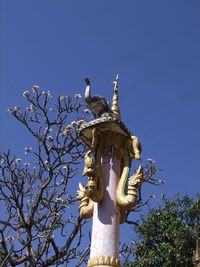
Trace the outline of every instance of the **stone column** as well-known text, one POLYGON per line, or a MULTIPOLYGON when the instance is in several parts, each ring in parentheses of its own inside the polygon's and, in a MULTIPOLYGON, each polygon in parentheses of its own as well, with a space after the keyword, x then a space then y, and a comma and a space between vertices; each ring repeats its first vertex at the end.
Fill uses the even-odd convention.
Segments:
POLYGON ((92 233, 91 250, 90 259, 88 263, 88 267, 103 266, 101 267, 112 266, 120 266, 119 263, 119 213, 118 208, 116 202, 116 190, 118 182, 120 175, 120 167, 121 165, 114 152, 114 149, 112 149, 112 153, 102 157, 102 168, 105 184, 105 195, 103 201, 100 203, 95 203, 94 206, 93 220, 92 233))

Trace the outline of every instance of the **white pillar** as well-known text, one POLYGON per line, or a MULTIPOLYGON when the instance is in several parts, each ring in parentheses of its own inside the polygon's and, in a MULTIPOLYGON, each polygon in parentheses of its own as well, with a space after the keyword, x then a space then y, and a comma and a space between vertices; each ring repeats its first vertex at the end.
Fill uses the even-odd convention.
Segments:
POLYGON ((120 162, 114 153, 110 154, 112 155, 107 155, 102 158, 102 168, 104 179, 105 187, 104 200, 100 203, 95 203, 94 208, 93 218, 92 233, 91 248, 90 259, 88 263, 88 267, 99 266, 97 267, 115 266, 119 266, 119 213, 118 208, 116 204, 116 190, 120 174, 120 162), (102 261, 102 265, 100 264, 102 261))

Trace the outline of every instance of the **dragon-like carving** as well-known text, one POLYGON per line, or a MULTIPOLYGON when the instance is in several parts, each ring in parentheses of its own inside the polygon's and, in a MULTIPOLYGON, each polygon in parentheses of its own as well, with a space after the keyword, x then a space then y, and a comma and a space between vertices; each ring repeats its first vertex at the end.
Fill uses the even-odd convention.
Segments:
POLYGON ((79 208, 79 212, 82 218, 88 218, 92 217, 93 213, 94 203, 88 196, 86 190, 86 189, 80 182, 79 184, 79 190, 77 192, 77 198, 80 202, 79 208))
POLYGON ((140 159, 141 146, 138 139, 134 136, 132 136, 131 139, 133 142, 131 148, 131 141, 128 141, 127 145, 124 150, 123 161, 123 167, 121 177, 119 181, 118 186, 116 192, 116 200, 120 210, 120 223, 122 223, 126 220, 126 216, 127 212, 136 206, 138 198, 138 193, 143 181, 143 169, 140 165, 139 167, 132 176, 129 177, 129 175, 131 164, 131 157, 134 157, 136 159, 140 159))
POLYGON ((142 147, 140 142, 138 138, 137 137, 132 135, 128 141, 127 143, 130 154, 130 157, 136 159, 136 160, 140 160, 141 159, 141 155, 142 147))
MULTIPOLYGON (((103 199, 104 195, 104 178, 102 173, 101 164, 101 159, 105 142, 103 142, 102 136, 99 136, 100 133, 94 128, 92 132, 92 137, 90 149, 85 156, 85 164, 83 172, 83 176, 88 176, 88 182, 86 187, 79 183, 79 190, 77 191, 80 202, 79 210, 82 217, 87 218, 91 217, 93 213, 94 202, 100 203, 103 199)), ((136 136, 130 136, 125 143, 124 149, 121 148, 123 161, 121 176, 117 187, 116 194, 116 200, 119 207, 120 215, 120 223, 122 223, 126 220, 127 212, 136 206, 138 198, 138 193, 143 181, 143 170, 141 166, 137 169, 133 175, 129 177, 129 174, 131 166, 131 159, 133 158, 137 160, 141 159, 141 144, 136 136)), ((119 150, 117 145, 115 145, 117 151, 119 150)), ((117 137, 118 144, 120 143, 117 137)))
POLYGON ((83 172, 83 176, 87 176, 88 177, 88 181, 87 186, 84 187, 82 184, 79 184, 79 189, 81 189, 77 191, 78 198, 80 202, 79 210, 82 217, 87 218, 91 217, 93 211, 92 211, 94 203, 92 202, 96 202, 99 203, 103 200, 104 194, 104 180, 101 167, 101 163, 102 149, 103 145, 100 138, 99 137, 95 128, 94 128, 92 132, 92 139, 90 149, 86 154, 85 157, 85 164, 83 172))
POLYGON ((103 200, 104 192, 104 181, 101 169, 101 158, 97 150, 97 156, 95 160, 94 159, 89 153, 86 154, 85 159, 85 165, 83 173, 83 176, 87 176, 88 178, 88 182, 86 188, 85 186, 86 192, 88 197, 95 202, 100 202, 103 200))

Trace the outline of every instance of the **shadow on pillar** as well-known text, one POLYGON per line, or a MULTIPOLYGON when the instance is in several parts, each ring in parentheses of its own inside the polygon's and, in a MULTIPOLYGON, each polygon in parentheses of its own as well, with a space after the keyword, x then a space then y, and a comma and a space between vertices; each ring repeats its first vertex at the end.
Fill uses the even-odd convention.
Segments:
POLYGON ((117 208, 115 195, 116 189, 117 186, 120 173, 120 163, 116 156, 114 152, 114 148, 113 147, 111 155, 107 155, 103 157, 102 162, 104 179, 105 183, 105 194, 103 202, 98 204, 97 213, 98 211, 98 217, 101 222, 102 223, 106 225, 112 225, 116 220, 116 215, 118 215, 118 211, 117 208))

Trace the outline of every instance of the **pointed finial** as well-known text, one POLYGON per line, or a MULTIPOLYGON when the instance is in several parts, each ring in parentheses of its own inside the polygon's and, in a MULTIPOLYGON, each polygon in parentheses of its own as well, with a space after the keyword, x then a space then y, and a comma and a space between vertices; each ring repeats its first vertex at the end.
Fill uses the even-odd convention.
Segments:
POLYGON ((112 105, 111 109, 116 116, 116 117, 120 118, 120 112, 118 102, 118 84, 119 76, 117 73, 115 81, 113 82, 114 84, 114 92, 112 101, 112 105))
POLYGON ((117 82, 118 84, 119 77, 119 73, 118 75, 117 73, 116 78, 114 82, 117 82))

